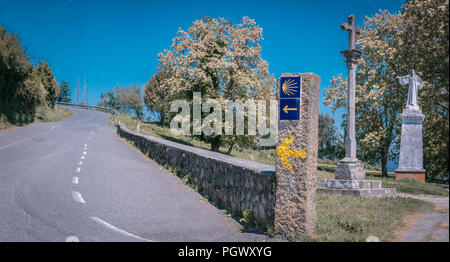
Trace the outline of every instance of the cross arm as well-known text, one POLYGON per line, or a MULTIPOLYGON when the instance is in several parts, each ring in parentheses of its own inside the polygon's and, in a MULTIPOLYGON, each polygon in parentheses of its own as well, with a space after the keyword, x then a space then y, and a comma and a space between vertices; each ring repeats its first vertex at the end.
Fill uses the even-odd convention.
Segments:
POLYGON ((341 24, 341 28, 342 30, 353 31, 358 34, 361 34, 362 32, 362 30, 358 27, 350 25, 346 23, 342 23, 344 24, 341 24))
POLYGON ((351 26, 346 23, 342 23, 344 24, 341 24, 341 29, 344 30, 351 30, 351 26))

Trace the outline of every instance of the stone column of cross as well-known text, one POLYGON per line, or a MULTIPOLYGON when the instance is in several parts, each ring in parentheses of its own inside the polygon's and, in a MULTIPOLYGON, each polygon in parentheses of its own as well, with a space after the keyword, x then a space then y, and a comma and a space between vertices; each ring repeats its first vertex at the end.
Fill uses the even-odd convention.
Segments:
POLYGON ((353 180, 364 179, 365 173, 363 165, 357 158, 356 150, 357 150, 355 131, 355 97, 356 75, 356 70, 358 62, 358 59, 361 55, 361 51, 355 49, 356 34, 360 34, 361 30, 355 25, 355 16, 351 14, 348 18, 349 24, 345 23, 341 25, 341 29, 348 31, 349 35, 349 49, 341 52, 346 59, 348 73, 347 80, 347 132, 345 142, 345 158, 341 160, 336 171, 336 179, 348 179, 353 180))
POLYGON ((355 16, 351 14, 348 18, 349 24, 345 23, 341 25, 341 29, 348 31, 349 35, 349 49, 342 52, 346 59, 347 67, 348 71, 347 82, 347 129, 346 144, 345 148, 347 161, 356 161, 356 148, 355 125, 355 100, 356 70, 358 61, 356 60, 360 57, 361 53, 360 51, 355 49, 356 34, 360 34, 360 29, 355 26, 355 16))

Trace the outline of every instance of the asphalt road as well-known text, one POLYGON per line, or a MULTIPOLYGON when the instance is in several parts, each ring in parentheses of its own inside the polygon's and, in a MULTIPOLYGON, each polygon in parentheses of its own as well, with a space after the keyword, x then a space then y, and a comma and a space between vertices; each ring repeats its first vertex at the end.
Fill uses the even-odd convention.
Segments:
POLYGON ((97 111, 71 108, 73 116, 65 120, 57 122, 33 124, 20 128, 0 132, 0 241, 102 241, 263 241, 268 238, 263 235, 240 232, 238 223, 223 213, 162 168, 142 155, 116 136, 114 127, 108 124, 109 114, 97 111))

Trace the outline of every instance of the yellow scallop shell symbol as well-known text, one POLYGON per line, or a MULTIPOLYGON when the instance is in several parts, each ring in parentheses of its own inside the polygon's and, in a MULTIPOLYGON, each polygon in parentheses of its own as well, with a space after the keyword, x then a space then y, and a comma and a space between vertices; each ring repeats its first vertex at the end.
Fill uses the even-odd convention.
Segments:
POLYGON ((304 158, 308 155, 307 154, 305 150, 301 150, 299 151, 289 148, 289 145, 294 141, 295 137, 294 135, 290 135, 284 139, 280 145, 276 148, 276 152, 282 163, 285 168, 287 168, 293 175, 294 171, 292 165, 289 161, 288 157, 299 158, 304 158))
POLYGON ((282 90, 285 94, 289 96, 293 95, 296 91, 296 82, 294 80, 290 79, 289 79, 285 81, 284 82, 282 85, 282 90))

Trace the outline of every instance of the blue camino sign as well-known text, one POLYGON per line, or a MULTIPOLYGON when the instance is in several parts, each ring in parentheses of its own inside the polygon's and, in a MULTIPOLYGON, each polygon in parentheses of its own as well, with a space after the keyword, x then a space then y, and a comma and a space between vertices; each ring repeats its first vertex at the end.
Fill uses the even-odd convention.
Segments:
POLYGON ((299 120, 300 114, 300 106, 301 84, 301 77, 280 77, 280 88, 279 92, 280 96, 279 107, 280 120, 299 120))

